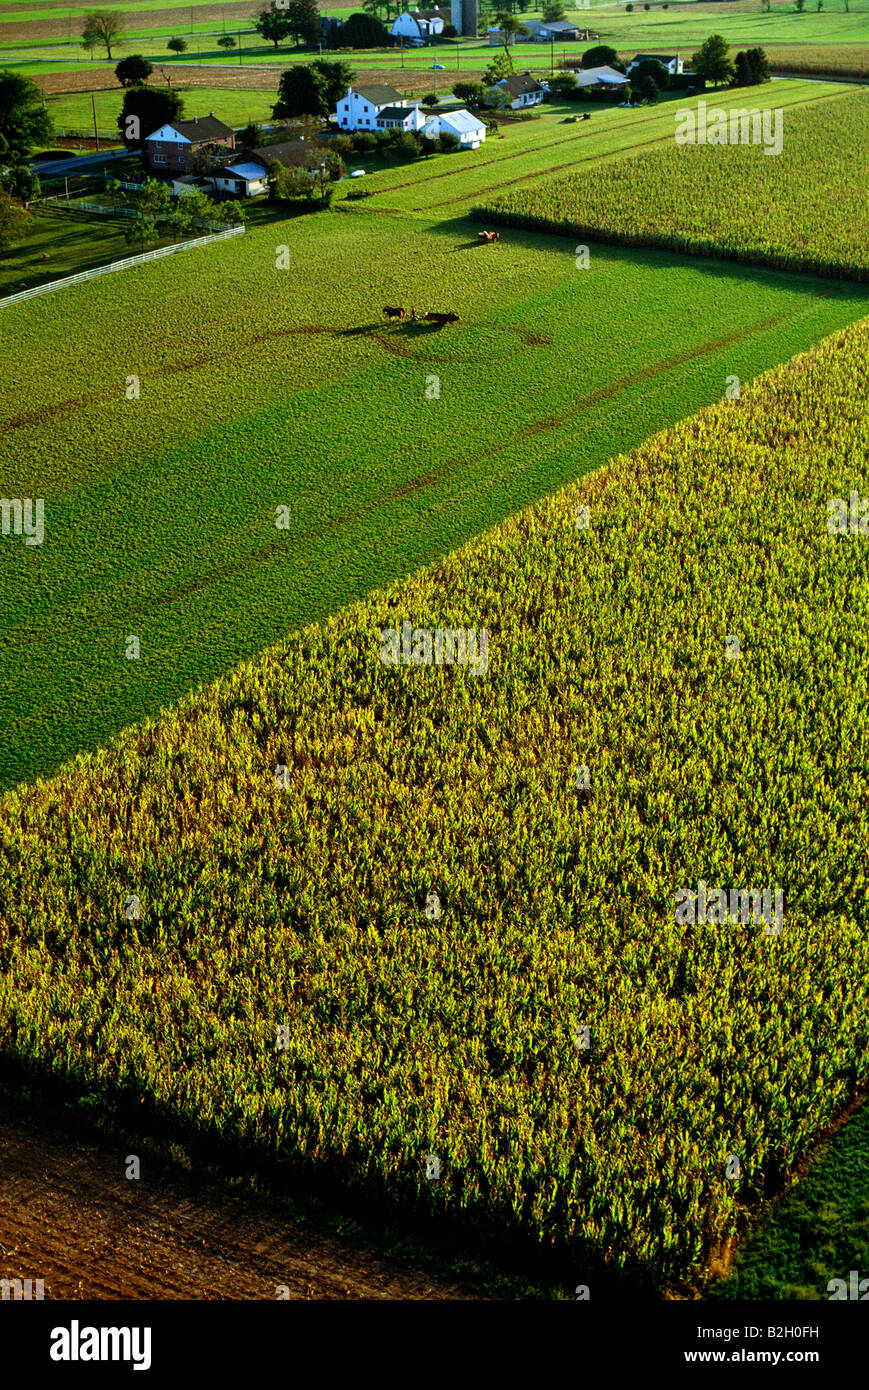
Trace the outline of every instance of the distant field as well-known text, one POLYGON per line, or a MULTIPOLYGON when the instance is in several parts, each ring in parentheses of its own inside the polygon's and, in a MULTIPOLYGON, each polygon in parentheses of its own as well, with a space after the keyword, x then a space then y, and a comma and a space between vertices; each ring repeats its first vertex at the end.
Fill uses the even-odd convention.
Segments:
MULTIPOLYGON (((869 1078, 866 747, 869 560, 859 537, 827 533, 828 499, 867 487, 869 324, 860 324, 497 528, 440 562, 303 632, 47 783, 17 789, 0 802, 0 1043, 7 1058, 109 1106, 129 1105, 179 1132, 409 1210, 569 1258, 576 1278, 594 1286, 603 1269, 652 1290, 698 1286, 869 1078), (486 668, 381 665, 381 629, 410 626, 487 632, 486 668), (699 882, 782 890, 782 926, 675 919, 676 893, 699 882), (438 1158, 438 1182, 426 1182, 426 1155, 438 1158), (589 770, 588 793, 575 791, 578 766, 589 770)), ((135 679, 118 654, 128 628, 143 635, 143 679, 181 663, 190 615, 220 602, 194 557, 232 589, 239 623, 289 575, 311 585, 311 545, 345 567, 364 565, 363 520, 376 518, 392 555, 439 509, 545 457, 559 437, 571 475, 581 474, 597 402, 637 412, 629 371, 673 404, 697 351, 716 374, 745 363, 738 321, 790 313, 790 285, 652 258, 602 253, 593 272, 567 270, 540 239, 500 266, 500 292, 473 250, 474 273, 440 266, 465 317, 449 337, 406 326, 381 331, 387 354, 355 325, 356 374, 334 391, 339 339, 311 364, 317 380, 289 432, 293 400, 248 417, 235 467, 227 412, 195 456, 142 457, 130 425, 123 464, 84 488, 65 471, 48 506, 53 548, 9 554, 26 619, 2 623, 18 674, 63 661, 64 629, 104 605, 116 640, 87 673, 117 687, 135 679), (62 547, 78 552, 79 569, 51 598, 62 547), (291 530, 277 534, 268 514, 277 499, 290 502, 291 530), (440 401, 422 399, 425 372, 442 373, 440 401), (615 379, 599 351, 614 340, 620 355, 615 379), (495 417, 502 435, 498 457, 487 434, 495 417)), ((433 246, 391 225, 403 257, 375 290, 397 289, 406 266, 436 264, 433 246)), ((352 244, 368 275, 385 262, 386 240, 373 224, 352 244)), ((125 431, 117 394, 85 412, 94 434, 125 431)), ((820 1295, 848 1253, 819 1247, 807 1280, 820 1295)), ((308 312, 341 321, 348 302, 314 292, 308 312)), ((264 375, 285 355, 277 336, 255 348, 264 375)), ((196 398, 175 371, 170 388, 179 418, 196 398)), ((231 324, 238 305, 230 262, 220 308, 231 324)), ((243 278, 247 301, 273 302, 256 273, 243 278)), ((175 327, 191 303, 164 282, 175 327)), ((147 344, 147 306, 134 296, 137 338, 147 344)), ((208 357, 210 332, 200 311, 197 362, 208 357)), ((246 358, 229 339, 227 386, 246 358)), ((119 384, 136 357, 116 355, 119 384)), ((443 260, 467 259, 444 237, 443 260)), ((142 406, 160 384, 147 373, 142 406)))
MULTIPOLYGON (((173 88, 183 96, 185 116, 207 114, 211 109, 226 123, 235 127, 247 124, 249 120, 267 121, 271 119, 271 109, 276 97, 276 91, 242 90, 218 87, 189 87, 179 83, 173 88)), ((46 97, 46 104, 58 130, 63 127, 87 131, 92 128, 92 116, 91 93, 46 97)), ((93 94, 98 130, 112 131, 122 110, 123 94, 120 88, 109 91, 101 91, 93 94)))
MULTIPOLYGON (((142 248, 126 242, 125 233, 128 224, 121 219, 97 217, 86 219, 40 210, 31 215, 26 238, 0 256, 0 297, 52 280, 135 254, 142 248)), ((167 243, 168 238, 154 243, 154 247, 167 243)), ((2 469, 2 451, 0 451, 0 469, 2 469)), ((0 329, 5 323, 5 319, 0 319, 0 329)))
MULTIPOLYGON (((647 245, 703 255, 720 255, 757 264, 869 279, 869 93, 844 90, 838 98, 801 110, 786 110, 782 125, 782 152, 770 156, 759 144, 675 145, 672 140, 663 148, 607 166, 497 194, 476 210, 481 220, 634 246, 647 245)), ((755 90, 743 93, 741 105, 754 106, 755 90)))

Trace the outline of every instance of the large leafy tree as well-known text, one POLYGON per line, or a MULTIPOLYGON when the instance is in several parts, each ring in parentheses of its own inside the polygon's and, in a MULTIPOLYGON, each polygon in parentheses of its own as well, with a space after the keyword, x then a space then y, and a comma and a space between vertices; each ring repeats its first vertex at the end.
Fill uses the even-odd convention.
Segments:
POLYGON ((657 60, 649 58, 642 61, 631 71, 631 82, 633 87, 639 88, 647 77, 652 79, 658 90, 656 96, 669 85, 669 74, 664 65, 657 60))
POLYGON ((768 59, 763 48, 756 47, 749 49, 746 53, 753 82, 758 85, 770 81, 770 72, 768 59))
POLYGON ((729 55, 729 45, 721 35, 711 35, 703 44, 693 58, 693 70, 697 76, 711 82, 716 86, 729 82, 734 74, 734 65, 729 55))
POLYGON ((0 70, 0 146, 14 163, 23 162, 33 146, 49 144, 53 131, 51 118, 43 106, 42 92, 32 81, 9 70, 0 70))
POLYGON ((311 65, 313 71, 321 78, 329 111, 334 110, 339 100, 345 95, 347 90, 355 80, 355 73, 349 63, 339 60, 332 61, 323 59, 315 61, 311 65))
POLYGON ((83 47, 105 46, 108 59, 112 59, 112 44, 120 45, 124 30, 124 17, 116 12, 95 10, 86 13, 81 33, 83 47))
POLYGON ((618 63, 618 55, 615 49, 607 45, 598 45, 585 51, 582 57, 581 64, 583 69, 605 66, 609 66, 615 68, 618 63))
POLYGON ((290 31, 297 42, 310 46, 315 45, 320 38, 322 31, 321 18, 317 0, 290 0, 287 13, 290 21, 290 31))
POLYGON ((264 9, 259 13, 254 26, 258 33, 267 40, 273 42, 276 50, 281 41, 289 37, 292 31, 291 22, 288 9, 278 9, 273 6, 264 9))
POLYGON ((177 92, 153 87, 136 87, 125 91, 122 111, 117 122, 123 141, 127 147, 141 149, 147 137, 166 123, 175 121, 183 117, 183 100, 177 92))
POLYGON ((282 73, 278 91, 278 98, 273 108, 273 116, 277 120, 307 115, 320 116, 328 114, 329 108, 324 81, 321 76, 309 66, 298 65, 282 73))
POLYGON ((354 48, 358 49, 384 47, 390 42, 389 32, 380 21, 365 13, 358 12, 351 15, 340 30, 333 28, 329 31, 328 40, 329 47, 354 48))
POLYGON ((115 74, 121 85, 126 88, 132 86, 144 84, 153 71, 151 63, 141 55, 135 54, 123 59, 116 65, 115 74))

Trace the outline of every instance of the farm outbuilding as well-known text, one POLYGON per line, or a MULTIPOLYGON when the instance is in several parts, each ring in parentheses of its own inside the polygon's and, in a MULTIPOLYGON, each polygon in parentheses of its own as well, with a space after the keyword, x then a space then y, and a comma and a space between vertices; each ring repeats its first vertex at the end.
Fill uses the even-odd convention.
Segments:
POLYGON ((436 139, 443 134, 454 135, 459 141, 461 149, 477 149, 486 139, 486 129, 485 124, 464 108, 456 111, 434 114, 426 121, 421 130, 421 134, 427 138, 436 139))

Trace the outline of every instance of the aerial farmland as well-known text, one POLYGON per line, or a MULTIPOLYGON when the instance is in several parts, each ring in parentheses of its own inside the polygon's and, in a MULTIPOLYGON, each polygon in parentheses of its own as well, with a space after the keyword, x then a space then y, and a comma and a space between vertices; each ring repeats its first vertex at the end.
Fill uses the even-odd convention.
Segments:
MULTIPOLYGON (((578 1302, 582 1338, 608 1335, 607 1310, 631 1308, 682 1354, 727 1323, 827 1327, 828 1303, 869 1297, 867 633, 869 561, 869 0, 680 0, 651 4, 413 6, 109 1, 97 10, 37 0, 0 7, 0 1282, 3 1300, 41 1299, 99 1323, 99 1302, 152 1304, 155 1332, 179 1333, 167 1303, 386 1301, 578 1302)), ((807 1351, 769 1332, 740 1342, 742 1361, 807 1351)), ((845 1313, 821 1348, 827 1369, 855 1331, 845 1313)), ((51 1359, 76 1359, 75 1334, 63 1332, 51 1359)))

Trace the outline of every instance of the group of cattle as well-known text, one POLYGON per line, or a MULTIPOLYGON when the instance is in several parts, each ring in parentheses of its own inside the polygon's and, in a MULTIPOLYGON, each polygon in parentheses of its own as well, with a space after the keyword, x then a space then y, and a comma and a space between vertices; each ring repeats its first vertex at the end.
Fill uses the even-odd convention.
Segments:
MULTIPOLYGON (((428 312, 422 316, 422 321, 434 323, 439 325, 458 322, 458 314, 452 313, 428 312)), ((390 321, 407 319, 405 308, 395 306, 384 306, 383 315, 390 321)), ((415 309, 411 307, 410 316, 412 321, 419 321, 415 309)))

